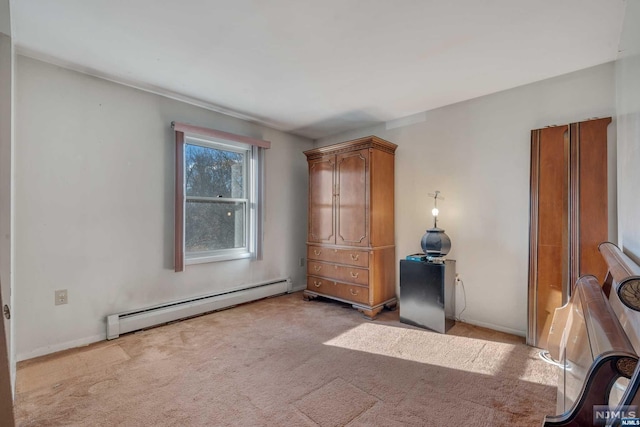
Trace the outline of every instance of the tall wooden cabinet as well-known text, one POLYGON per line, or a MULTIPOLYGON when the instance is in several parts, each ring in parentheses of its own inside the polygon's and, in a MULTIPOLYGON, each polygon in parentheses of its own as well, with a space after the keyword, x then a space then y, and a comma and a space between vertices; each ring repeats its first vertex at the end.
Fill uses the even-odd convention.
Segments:
POLYGON ((369 318, 374 318, 385 306, 392 308, 396 305, 395 286, 394 182, 394 155, 397 145, 373 136, 306 151, 309 170, 309 205, 307 251, 307 288, 304 292, 305 299, 311 299, 321 296, 349 303, 369 318))
POLYGON ((534 130, 531 134, 531 202, 529 280, 529 322, 527 342, 531 345, 546 348, 549 330, 555 309, 567 302, 573 286, 580 275, 593 274, 602 284, 607 268, 598 251, 598 245, 608 239, 607 142, 607 128, 612 118, 604 118, 534 130))

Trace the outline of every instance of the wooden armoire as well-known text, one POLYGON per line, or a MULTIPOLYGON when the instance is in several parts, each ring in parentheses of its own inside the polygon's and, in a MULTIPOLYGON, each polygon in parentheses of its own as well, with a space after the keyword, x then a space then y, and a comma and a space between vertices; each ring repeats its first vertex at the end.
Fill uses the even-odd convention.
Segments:
POLYGON ((397 145, 373 136, 354 140, 306 151, 309 171, 309 198, 307 252, 307 286, 303 297, 308 300, 320 296, 348 303, 369 318, 374 318, 384 307, 393 308, 396 304, 395 286, 396 272, 394 221, 394 155, 397 145))
POLYGON ((531 176, 530 233, 528 344, 546 349, 548 334, 555 310, 567 302, 573 286, 581 275, 590 274, 596 276, 601 284, 608 269, 598 251, 598 245, 608 239, 607 129, 612 118, 603 118, 533 130, 531 134, 531 176))

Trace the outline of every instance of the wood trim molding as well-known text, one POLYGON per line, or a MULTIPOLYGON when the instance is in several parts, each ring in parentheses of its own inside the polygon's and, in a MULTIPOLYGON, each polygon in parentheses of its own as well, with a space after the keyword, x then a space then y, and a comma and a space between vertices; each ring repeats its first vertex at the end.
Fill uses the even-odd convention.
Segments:
POLYGON ((531 167, 530 184, 530 232, 529 259, 528 314, 527 344, 533 346, 537 346, 537 323, 536 318, 537 296, 537 258, 538 236, 538 210, 539 188, 538 173, 539 175, 539 158, 540 130, 533 130, 531 133, 531 158, 530 163, 531 167))
POLYGON ((177 132, 206 136, 237 142, 243 143, 267 149, 271 148, 271 142, 259 139, 231 133, 227 132, 193 125, 177 122, 172 122, 172 128, 177 132))
POLYGON ((569 127, 570 148, 569 167, 569 215, 570 237, 569 248, 570 252, 569 263, 569 296, 573 294, 573 289, 580 275, 580 185, 579 181, 580 161, 580 123, 571 123, 569 127))
POLYGON ((339 154, 341 153, 370 148, 375 148, 387 153, 394 154, 397 148, 397 145, 376 136, 369 136, 367 137, 361 138, 337 144, 333 144, 329 146, 312 149, 304 152, 308 160, 318 158, 328 154, 339 154))
POLYGON ((175 147, 176 151, 175 160, 175 214, 174 249, 174 268, 175 272, 180 272, 184 271, 184 132, 180 131, 175 131, 175 147))

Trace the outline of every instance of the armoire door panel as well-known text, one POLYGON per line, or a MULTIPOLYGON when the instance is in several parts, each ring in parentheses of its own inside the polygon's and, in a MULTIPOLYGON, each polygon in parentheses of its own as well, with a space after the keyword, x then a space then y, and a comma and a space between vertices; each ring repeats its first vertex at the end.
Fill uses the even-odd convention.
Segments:
POLYGON ((332 155, 309 161, 309 210, 308 241, 319 243, 335 243, 335 217, 334 213, 335 207, 335 184, 334 180, 335 160, 335 156, 332 155))
POLYGON ((370 169, 369 174, 370 184, 370 198, 369 202, 370 206, 370 233, 369 238, 371 246, 383 246, 394 245, 395 241, 395 230, 387 225, 394 223, 394 206, 388 201, 394 199, 394 155, 389 153, 375 150, 370 153, 370 169))
POLYGON ((337 155, 336 161, 337 181, 337 197, 336 201, 337 223, 336 244, 354 246, 369 246, 369 240, 369 200, 368 181, 369 149, 356 151, 337 155))

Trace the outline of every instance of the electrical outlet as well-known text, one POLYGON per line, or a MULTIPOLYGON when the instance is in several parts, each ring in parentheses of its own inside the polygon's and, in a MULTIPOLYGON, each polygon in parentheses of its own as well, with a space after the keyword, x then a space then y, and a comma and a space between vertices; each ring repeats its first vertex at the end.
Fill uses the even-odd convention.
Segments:
POLYGON ((300 258, 299 261, 299 265, 300 267, 304 267, 305 265, 305 258, 300 258))
POLYGON ((67 304, 68 302, 68 294, 66 289, 62 290, 56 290, 55 293, 55 305, 60 305, 67 304))

